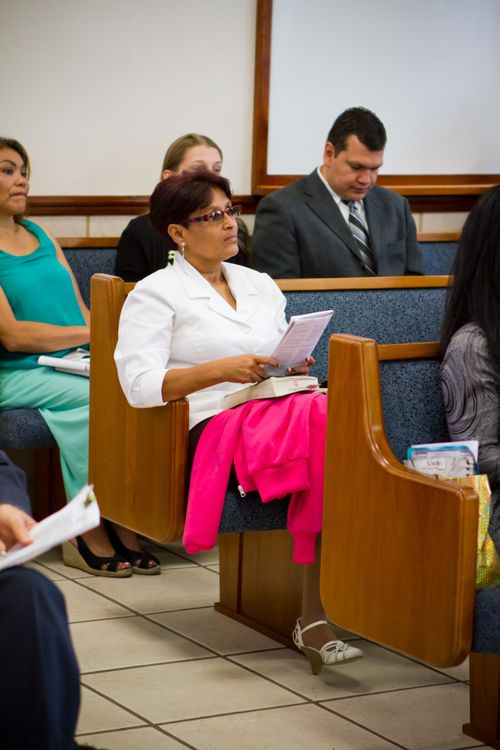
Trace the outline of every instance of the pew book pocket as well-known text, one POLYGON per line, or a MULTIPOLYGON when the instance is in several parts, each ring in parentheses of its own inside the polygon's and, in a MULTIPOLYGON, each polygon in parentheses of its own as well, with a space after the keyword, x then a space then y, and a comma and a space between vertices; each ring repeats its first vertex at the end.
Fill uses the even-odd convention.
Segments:
POLYGON ((488 531, 491 506, 491 492, 487 475, 482 473, 470 476, 456 477, 447 480, 474 489, 479 497, 479 515, 477 549, 476 588, 481 589, 487 587, 500 585, 500 559, 488 531))

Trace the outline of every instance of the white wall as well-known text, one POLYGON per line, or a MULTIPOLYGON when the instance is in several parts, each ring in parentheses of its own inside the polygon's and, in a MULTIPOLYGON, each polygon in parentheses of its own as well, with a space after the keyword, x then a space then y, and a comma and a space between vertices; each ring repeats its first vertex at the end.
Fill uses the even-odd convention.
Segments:
POLYGON ((17 138, 26 146, 32 161, 31 195, 147 195, 158 181, 164 150, 174 138, 191 131, 206 133, 222 147, 225 159, 224 173, 231 178, 233 190, 241 195, 251 193, 251 160, 256 0, 32 0, 0 0, 0 134, 17 138))
POLYGON ((324 0, 274 0, 272 40, 268 174, 307 174, 321 159, 324 142, 335 117, 347 107, 364 105, 377 113, 386 126, 388 137, 383 174, 425 174, 500 173, 499 126, 500 122, 500 0, 324 0))

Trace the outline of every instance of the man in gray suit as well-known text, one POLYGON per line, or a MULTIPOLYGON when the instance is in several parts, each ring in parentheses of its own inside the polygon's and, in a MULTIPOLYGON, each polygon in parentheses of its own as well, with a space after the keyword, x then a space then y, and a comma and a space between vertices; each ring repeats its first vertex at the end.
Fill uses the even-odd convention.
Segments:
POLYGON ((400 195, 375 185, 379 170, 383 163, 386 134, 384 126, 377 116, 365 108, 357 107, 346 110, 335 121, 328 135, 324 150, 323 164, 307 176, 263 198, 258 207, 252 244, 253 268, 269 273, 273 278, 383 276, 421 273, 421 259, 416 237, 416 229, 408 201, 400 195))

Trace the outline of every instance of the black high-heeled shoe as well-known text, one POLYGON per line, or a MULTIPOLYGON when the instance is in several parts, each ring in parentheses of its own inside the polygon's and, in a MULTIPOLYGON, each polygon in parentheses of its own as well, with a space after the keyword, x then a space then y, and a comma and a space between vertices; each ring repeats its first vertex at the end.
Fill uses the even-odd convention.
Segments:
POLYGON ((62 544, 62 556, 64 564, 68 566, 77 568, 94 575, 113 577, 130 577, 132 574, 132 567, 118 568, 119 563, 125 563, 130 562, 118 553, 112 556, 96 556, 90 549, 81 536, 76 537, 77 547, 68 541, 62 544))
POLYGON ((106 520, 105 525, 110 541, 114 549, 126 560, 132 565, 132 572, 145 575, 156 575, 161 573, 161 567, 160 562, 156 556, 143 550, 132 550, 125 546, 110 521, 106 520), (155 563, 152 566, 151 562, 155 563))

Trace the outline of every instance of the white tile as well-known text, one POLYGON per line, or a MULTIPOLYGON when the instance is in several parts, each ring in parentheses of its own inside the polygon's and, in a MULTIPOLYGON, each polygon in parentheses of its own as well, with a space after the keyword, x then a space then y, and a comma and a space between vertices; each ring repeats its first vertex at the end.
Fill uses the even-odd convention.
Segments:
POLYGON ((468 215, 468 212, 449 212, 447 213, 426 213, 422 215, 421 231, 427 233, 452 232, 460 232, 468 215))
POLYGON ((219 564, 219 551, 217 546, 210 550, 192 554, 187 553, 181 541, 179 542, 167 545, 167 549, 171 549, 172 551, 188 560, 189 560, 200 565, 219 564))
POLYGON ((462 733, 462 725, 468 721, 468 689, 466 685, 459 683, 407 690, 328 702, 323 705, 336 713, 346 717, 412 750, 454 750, 481 745, 462 733))
POLYGON ((349 722, 334 716, 329 716, 319 707, 311 704, 197 720, 183 723, 168 724, 164 728, 199 750, 376 750, 394 750, 394 745, 349 722))
POLYGON ((153 576, 134 575, 130 578, 120 580, 101 577, 93 577, 80 580, 81 584, 93 590, 109 597, 140 613, 151 613, 198 607, 211 606, 219 597, 219 577, 201 567, 197 566, 188 568, 168 569, 162 571, 161 575, 153 576))
POLYGON ((416 226, 417 233, 421 231, 422 220, 423 214, 419 213, 413 213, 412 215, 415 222, 416 226))
MULTIPOLYGON (((108 599, 93 592, 73 581, 65 580, 55 581, 55 583, 65 596, 68 613, 69 622, 89 621, 91 620, 133 616, 132 613, 115 602, 108 599)), ((114 579, 112 584, 123 585, 128 579, 114 579)))
POLYGON ((115 705, 104 697, 98 695, 91 690, 82 687, 81 696, 81 705, 76 734, 94 732, 117 729, 142 725, 144 722, 118 706, 115 705))
POLYGON ((59 576, 63 578, 75 579, 92 577, 92 575, 82 570, 65 565, 62 559, 61 547, 58 546, 50 550, 37 558, 37 562, 52 570, 59 576))
POLYGON ((152 619, 179 633, 184 635, 222 655, 269 649, 274 649, 281 647, 277 642, 238 622, 216 611, 212 608, 204 608, 152 615, 152 619))
POLYGON ((129 669, 81 676, 83 683, 110 697, 119 704, 155 723, 176 721, 218 714, 222 712, 233 712, 295 704, 301 701, 294 694, 221 658, 215 657, 210 659, 129 669))
POLYGON ((60 580, 64 580, 63 576, 58 573, 50 568, 45 566, 35 560, 29 562, 25 564, 25 566, 33 569, 42 574, 46 577, 53 581, 60 580))
POLYGON ((120 731, 88 735, 79 738, 79 742, 88 744, 97 748, 105 747, 108 750, 185 750, 186 746, 168 736, 162 731, 147 726, 146 728, 128 729, 120 731))
POLYGON ((119 237, 130 221, 134 216, 97 216, 89 216, 89 237, 119 237))
POLYGON ((452 678, 456 680, 467 682, 469 679, 469 661, 468 656, 461 664, 455 667, 447 668, 436 668, 439 672, 443 673, 452 678))
POLYGON ((170 550, 167 546, 163 546, 143 539, 141 539, 140 544, 143 549, 155 555, 160 560, 161 568, 193 567, 197 564, 191 560, 181 556, 170 550))
POLYGON ((253 235, 255 223, 255 214, 245 214, 240 218, 242 218, 246 225, 251 236, 252 235, 253 235))
POLYGON ((85 216, 44 216, 38 217, 34 216, 29 218, 42 226, 57 238, 66 237, 83 237, 87 236, 87 220, 85 216))
POLYGON ((189 640, 171 632, 141 617, 128 617, 122 619, 106 620, 76 623, 71 626, 71 634, 82 673, 93 671, 106 670, 166 662, 201 658, 212 656, 210 652, 189 640))
POLYGON ((319 675, 313 675, 308 662, 302 655, 289 649, 230 657, 234 661, 244 665, 288 688, 315 701, 389 690, 425 685, 431 685, 450 681, 448 677, 379 647, 369 642, 354 640, 353 645, 360 647, 364 652, 364 658, 337 666, 325 667, 319 675))

